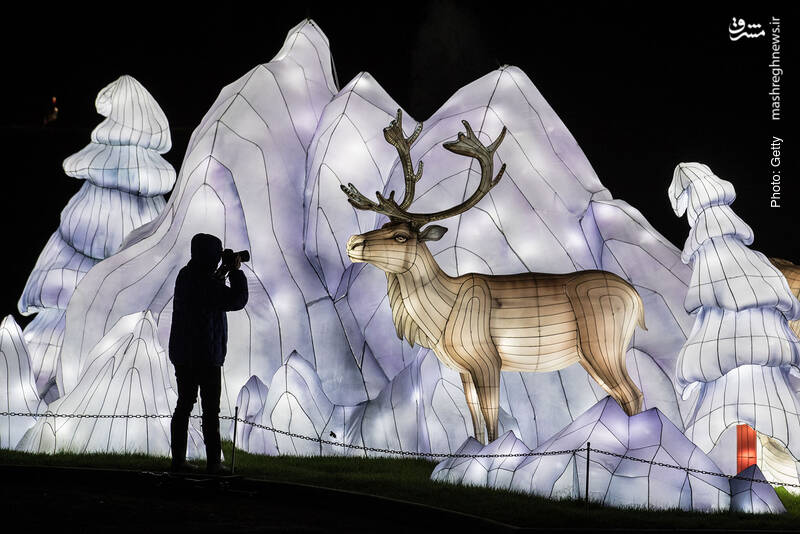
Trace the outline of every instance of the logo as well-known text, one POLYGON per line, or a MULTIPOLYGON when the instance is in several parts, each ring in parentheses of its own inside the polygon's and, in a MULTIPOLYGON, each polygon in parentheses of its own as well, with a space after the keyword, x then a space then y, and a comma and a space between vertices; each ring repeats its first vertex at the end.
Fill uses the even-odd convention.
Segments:
POLYGON ((765 32, 762 28, 760 24, 746 24, 744 20, 745 19, 733 17, 728 29, 729 29, 729 37, 731 41, 737 41, 743 37, 752 38, 756 38, 765 36, 765 32))

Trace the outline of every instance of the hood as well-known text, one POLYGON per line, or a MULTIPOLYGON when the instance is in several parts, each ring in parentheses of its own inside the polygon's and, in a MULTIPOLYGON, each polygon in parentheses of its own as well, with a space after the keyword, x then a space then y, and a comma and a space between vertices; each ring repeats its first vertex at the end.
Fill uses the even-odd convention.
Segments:
POLYGON ((196 267, 203 270, 212 271, 216 268, 221 259, 222 249, 222 243, 220 239, 210 234, 198 233, 192 238, 191 245, 191 264, 196 267))

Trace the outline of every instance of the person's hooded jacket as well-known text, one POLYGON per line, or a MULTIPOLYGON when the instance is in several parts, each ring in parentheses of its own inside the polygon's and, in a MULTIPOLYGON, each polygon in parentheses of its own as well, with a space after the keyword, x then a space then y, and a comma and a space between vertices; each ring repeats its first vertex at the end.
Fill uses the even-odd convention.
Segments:
POLYGON ((175 285, 171 331, 169 341, 169 360, 175 365, 203 366, 208 365, 223 366, 227 349, 227 325, 226 312, 242 309, 247 304, 248 294, 246 277, 241 270, 234 269, 229 272, 230 287, 213 275, 222 256, 222 243, 217 237, 207 234, 196 234, 191 241, 191 260, 178 274, 175 285))

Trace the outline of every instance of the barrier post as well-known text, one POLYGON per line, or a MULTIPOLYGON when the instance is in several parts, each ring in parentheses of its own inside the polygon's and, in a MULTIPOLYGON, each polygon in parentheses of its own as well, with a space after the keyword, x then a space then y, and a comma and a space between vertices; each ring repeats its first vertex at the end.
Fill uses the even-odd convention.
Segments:
POLYGON ((590 459, 590 442, 587 441, 586 452, 586 477, 585 494, 586 508, 588 512, 589 506, 589 472, 590 463, 589 465, 590 459))
POLYGON ((237 433, 238 417, 239 407, 235 405, 234 425, 232 454, 231 461, 231 475, 235 474, 235 461, 236 441, 237 433))

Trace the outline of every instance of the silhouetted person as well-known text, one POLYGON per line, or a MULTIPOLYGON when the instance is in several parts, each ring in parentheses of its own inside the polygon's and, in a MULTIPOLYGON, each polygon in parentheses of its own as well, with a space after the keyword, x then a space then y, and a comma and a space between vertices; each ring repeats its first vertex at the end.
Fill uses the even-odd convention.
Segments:
POLYGON ((207 470, 211 473, 221 473, 221 450, 219 422, 221 383, 221 369, 226 355, 227 335, 226 312, 243 309, 248 299, 247 280, 237 260, 229 272, 230 287, 215 272, 222 256, 222 243, 216 236, 200 233, 193 237, 191 243, 191 260, 178 274, 175 286, 172 322, 169 343, 169 358, 174 365, 178 388, 178 398, 171 424, 172 470, 179 471, 188 469, 185 461, 189 418, 197 397, 199 386, 202 412, 202 427, 207 456, 207 470))

